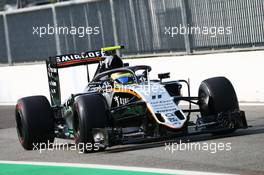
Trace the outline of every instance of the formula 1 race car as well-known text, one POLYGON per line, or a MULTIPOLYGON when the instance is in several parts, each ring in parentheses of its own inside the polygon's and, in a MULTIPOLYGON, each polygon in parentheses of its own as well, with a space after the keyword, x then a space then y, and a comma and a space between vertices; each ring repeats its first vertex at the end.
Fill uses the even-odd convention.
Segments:
POLYGON ((230 81, 224 77, 216 77, 207 79, 202 82, 198 91, 198 96, 194 97, 190 96, 190 88, 187 80, 164 81, 164 79, 171 77, 169 73, 162 73, 158 74, 158 79, 154 80, 149 80, 149 74, 151 67, 146 65, 130 66, 121 59, 115 51, 124 47, 120 46, 114 46, 95 51, 91 51, 79 54, 75 54, 63 55, 50 58, 46 61, 51 100, 51 104, 45 96, 32 96, 19 99, 16 106, 16 120, 18 137, 21 144, 26 150, 32 150, 34 145, 41 143, 53 142, 55 137, 75 140, 76 145, 81 145, 85 152, 100 150, 119 144, 134 143, 156 139, 164 139, 178 136, 182 134, 187 135, 204 133, 223 134, 230 133, 240 128, 247 128, 247 123, 244 112, 240 110, 237 97, 234 89, 230 81), (98 66, 94 76, 90 82, 89 72, 87 73, 89 82, 83 93, 73 94, 63 103, 61 103, 60 87, 58 70, 62 68, 81 65, 93 64, 97 62, 98 66), (185 101, 189 103, 187 109, 180 108, 179 101, 185 101), (197 113, 199 114, 195 122, 190 120, 191 113, 197 113), (183 97, 182 93, 182 87, 187 87, 188 95, 183 97), (192 108, 193 104, 198 107, 192 108))

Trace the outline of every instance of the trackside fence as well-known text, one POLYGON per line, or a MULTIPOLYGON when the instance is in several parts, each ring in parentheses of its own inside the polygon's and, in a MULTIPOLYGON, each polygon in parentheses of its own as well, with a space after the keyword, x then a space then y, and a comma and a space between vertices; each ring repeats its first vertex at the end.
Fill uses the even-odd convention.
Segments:
POLYGON ((126 56, 182 53, 189 54, 199 50, 210 52, 217 49, 250 48, 264 45, 264 4, 263 0, 190 0, 84 0, 80 1, 72 1, 22 9, 8 12, 0 12, 0 63, 12 65, 14 63, 40 61, 44 60, 48 57, 60 54, 73 53, 97 49, 102 47, 121 44, 126 46, 126 49, 121 53, 126 56))

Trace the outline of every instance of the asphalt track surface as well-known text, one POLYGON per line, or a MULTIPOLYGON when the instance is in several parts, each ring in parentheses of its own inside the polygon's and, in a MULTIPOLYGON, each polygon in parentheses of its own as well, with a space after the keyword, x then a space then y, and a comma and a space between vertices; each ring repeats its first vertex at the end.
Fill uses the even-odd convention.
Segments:
MULTIPOLYGON (((241 110, 245 110, 248 122, 249 128, 245 130, 238 130, 232 134, 221 136, 214 136, 207 134, 182 138, 177 138, 167 141, 166 144, 179 142, 180 139, 185 140, 185 143, 199 143, 200 145, 231 144, 231 150, 217 150, 216 153, 212 153, 214 149, 208 150, 177 150, 173 151, 165 146, 165 142, 161 141, 141 144, 134 144, 118 146, 109 148, 104 152, 100 152, 88 154, 81 154, 76 151, 69 150, 43 151, 41 154, 39 150, 33 151, 25 151, 20 145, 18 141, 15 128, 14 113, 14 106, 0 106, 0 160, 21 161, 48 162, 84 163, 95 164, 111 165, 134 166, 138 167, 161 168, 211 172, 248 174, 264 174, 264 106, 241 106, 241 110)), ((65 140, 57 139, 56 142, 65 142, 65 140)))

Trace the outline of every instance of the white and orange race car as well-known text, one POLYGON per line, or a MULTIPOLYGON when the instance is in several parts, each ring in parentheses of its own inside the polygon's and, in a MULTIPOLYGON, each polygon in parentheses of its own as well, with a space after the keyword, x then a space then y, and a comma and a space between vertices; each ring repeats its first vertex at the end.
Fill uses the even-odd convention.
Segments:
POLYGON ((207 79, 202 82, 198 91, 198 96, 194 97, 190 96, 190 89, 188 81, 184 80, 167 81, 163 80, 170 77, 169 73, 160 73, 157 80, 149 80, 149 74, 151 71, 151 67, 146 65, 132 66, 123 62, 121 58, 116 54, 116 50, 124 47, 120 46, 115 46, 100 49, 102 50, 92 51, 79 54, 75 54, 63 55, 50 58, 46 61, 51 100, 51 105, 46 97, 42 96, 36 96, 26 97, 18 100, 16 107, 16 119, 18 135, 20 142, 25 149, 32 150, 34 145, 41 143, 53 142, 55 137, 67 139, 74 139, 76 144, 84 146, 80 148, 87 152, 104 149, 118 144, 133 143, 155 139, 164 139, 183 135, 204 133, 223 134, 230 133, 240 128, 247 128, 247 123, 244 112, 240 110, 237 97, 234 89, 230 81, 224 77, 216 77, 207 79), (97 63, 98 67, 94 76, 82 93, 74 94, 65 102, 61 104, 59 77, 58 70, 62 68, 81 65, 91 64, 97 63), (188 106, 185 110, 179 106, 179 101, 186 101, 188 106), (199 115, 195 122, 190 120, 191 113, 198 113, 199 115), (183 96, 181 92, 183 87, 187 87, 188 96, 183 96), (88 144, 92 146, 85 147, 88 144), (198 107, 193 108, 194 105, 198 107))

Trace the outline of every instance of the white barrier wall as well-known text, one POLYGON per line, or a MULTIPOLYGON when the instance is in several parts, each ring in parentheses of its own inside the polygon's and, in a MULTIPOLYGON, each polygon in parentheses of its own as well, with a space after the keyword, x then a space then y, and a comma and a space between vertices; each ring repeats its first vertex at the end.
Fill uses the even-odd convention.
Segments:
MULTIPOLYGON (((249 52, 224 53, 201 55, 183 56, 161 57, 138 59, 128 59, 123 62, 128 62, 132 65, 146 64, 152 66, 151 78, 157 78, 157 74, 161 72, 171 72, 171 79, 186 79, 190 78, 191 86, 191 95, 197 95, 199 85, 201 81, 207 78, 217 76, 225 76, 232 82, 238 95, 239 101, 254 102, 264 102, 264 51, 253 51, 249 52)), ((46 95, 49 99, 49 94, 45 64, 44 64, 0 67, 0 104, 14 104, 21 97, 33 95, 46 95)), ((67 98, 71 93, 81 92, 87 83, 86 70, 86 66, 78 66, 80 67, 68 68, 60 70, 60 76, 62 95, 63 100, 67 98)), ((96 65, 90 65, 90 72, 94 72, 96 65)))

